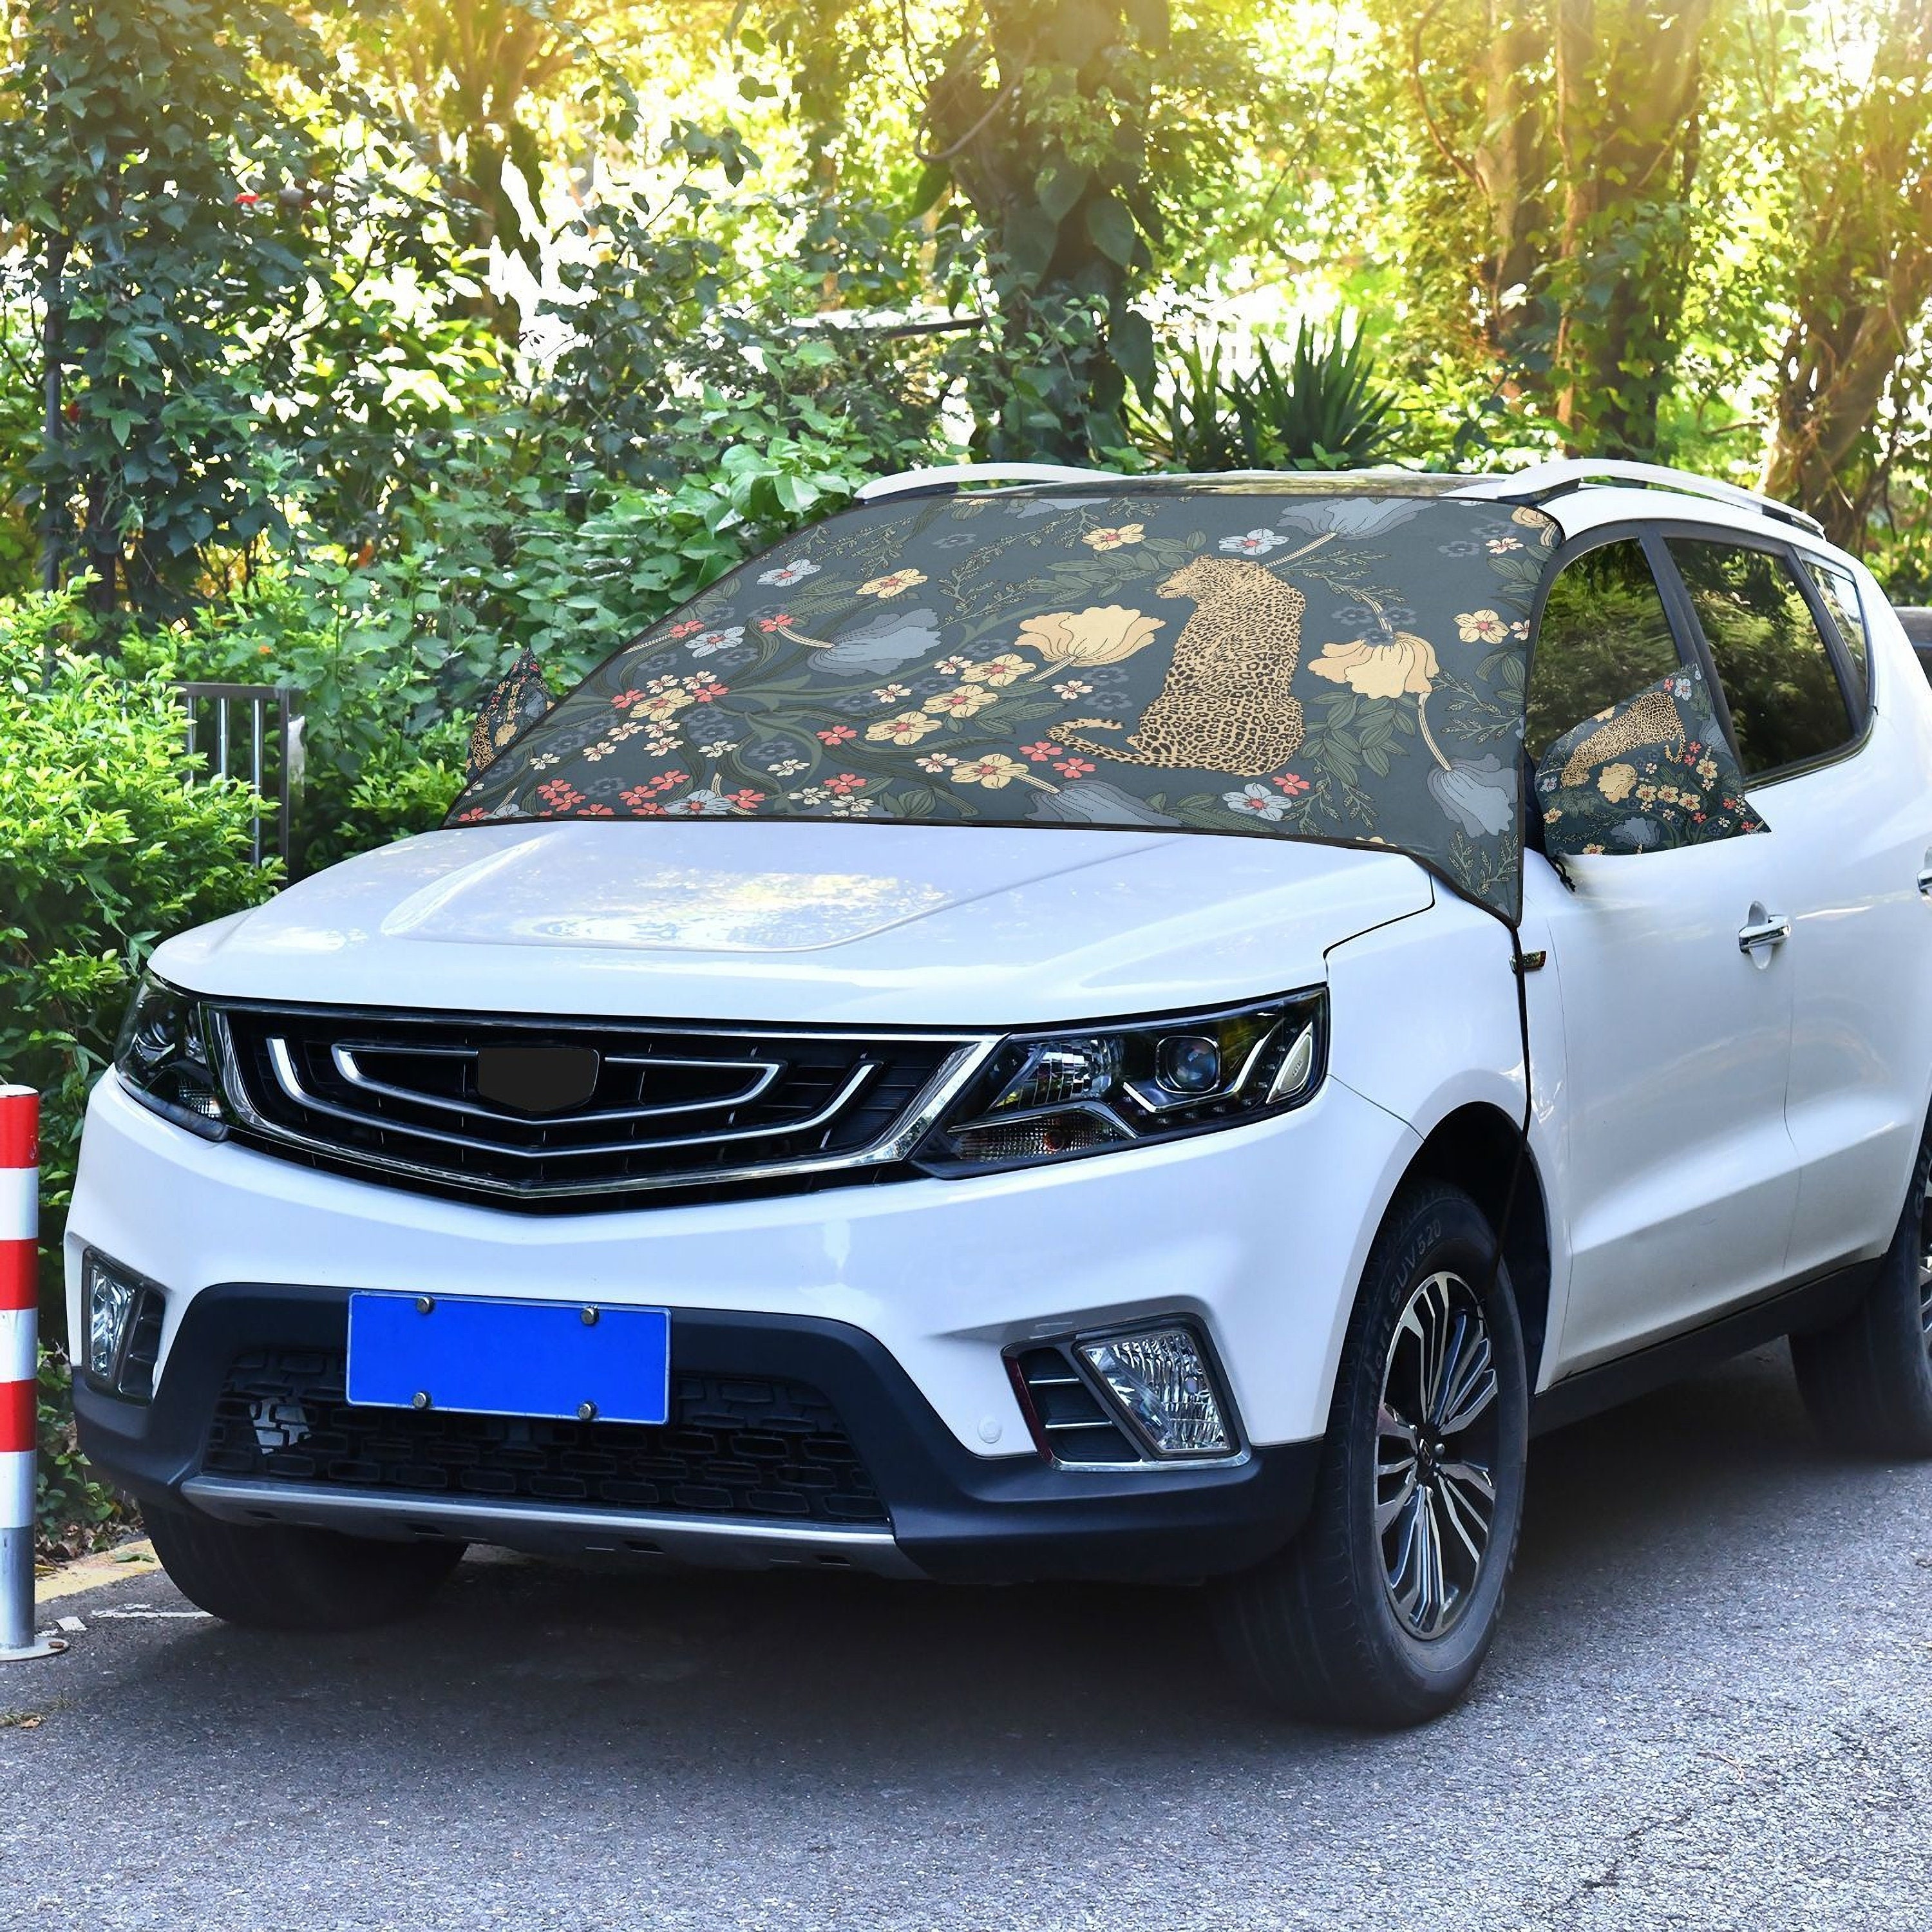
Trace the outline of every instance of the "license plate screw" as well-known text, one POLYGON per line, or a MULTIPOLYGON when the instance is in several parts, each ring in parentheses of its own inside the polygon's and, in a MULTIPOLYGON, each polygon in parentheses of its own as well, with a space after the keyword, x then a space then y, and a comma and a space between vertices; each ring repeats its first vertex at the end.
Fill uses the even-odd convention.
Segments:
POLYGON ((424 1295, 416 1298, 415 1304, 418 1313, 426 1316, 432 1312, 435 1305, 434 1298, 424 1295))
POLYGON ((597 1406, 594 1402, 586 1401, 580 1404, 577 1412, 579 1420, 587 1423, 594 1420, 597 1414, 597 1406))
POLYGON ((412 1407, 418 1411, 428 1410, 431 1406, 431 1398, 428 1392, 419 1390, 412 1396, 412 1407))
POLYGON ((599 1319, 598 1310, 596 1307, 586 1306, 581 1311, 581 1321, 585 1326, 596 1325, 599 1319))

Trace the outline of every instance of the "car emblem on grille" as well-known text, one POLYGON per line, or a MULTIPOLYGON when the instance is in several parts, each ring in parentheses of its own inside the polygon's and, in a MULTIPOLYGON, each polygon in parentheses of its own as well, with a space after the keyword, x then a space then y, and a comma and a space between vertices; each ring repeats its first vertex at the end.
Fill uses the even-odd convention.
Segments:
POLYGON ((476 1057, 476 1086, 482 1099, 532 1115, 554 1114, 584 1105, 596 1091, 602 1063, 599 1052, 588 1046, 498 1045, 480 1048, 476 1057))

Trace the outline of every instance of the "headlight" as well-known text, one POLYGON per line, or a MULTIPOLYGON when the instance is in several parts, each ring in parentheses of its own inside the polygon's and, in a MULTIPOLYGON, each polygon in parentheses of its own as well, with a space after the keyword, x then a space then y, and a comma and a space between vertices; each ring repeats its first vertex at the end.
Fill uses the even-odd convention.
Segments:
POLYGON ((932 1174, 977 1172, 1075 1156, 1246 1123, 1302 1104, 1318 1086, 1325 1062, 1326 994, 1319 989, 1294 993, 1248 1006, 1102 1028, 1009 1039, 913 1156, 915 1165, 932 1174))
POLYGON ((144 974, 121 1029, 116 1048, 115 1066, 125 1087, 134 1097, 156 1112, 207 1138, 220 1138, 226 1132, 227 1117, 208 1048, 205 1020, 199 1002, 150 974, 144 974))

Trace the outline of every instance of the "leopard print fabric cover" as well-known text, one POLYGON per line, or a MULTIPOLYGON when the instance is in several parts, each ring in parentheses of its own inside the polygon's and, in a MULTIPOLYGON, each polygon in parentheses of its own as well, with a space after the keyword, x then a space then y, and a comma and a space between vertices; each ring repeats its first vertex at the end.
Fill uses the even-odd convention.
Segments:
POLYGON ((532 819, 794 817, 1166 829, 1390 846, 1418 857, 1455 888, 1514 919, 1520 892, 1522 700, 1530 611, 1556 532, 1540 511, 1431 494, 1351 491, 1317 478, 1273 484, 1134 482, 891 499, 842 512, 728 574, 596 668, 574 692, 474 776, 452 809, 452 826, 532 819))
POLYGON ((1683 847, 1768 830, 1746 797, 1743 776, 1715 719, 1700 671, 1688 667, 1580 724, 1547 748, 1534 779, 1547 850, 1565 856, 1636 852, 1683 847))

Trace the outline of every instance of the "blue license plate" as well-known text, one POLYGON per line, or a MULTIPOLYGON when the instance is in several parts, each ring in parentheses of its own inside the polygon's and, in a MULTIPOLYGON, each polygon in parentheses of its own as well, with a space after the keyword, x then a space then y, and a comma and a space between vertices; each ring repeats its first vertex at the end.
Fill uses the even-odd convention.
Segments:
POLYGON ((361 1292, 350 1297, 346 1393, 350 1404, 522 1417, 662 1424, 668 1420, 670 1318, 668 1310, 361 1292))

